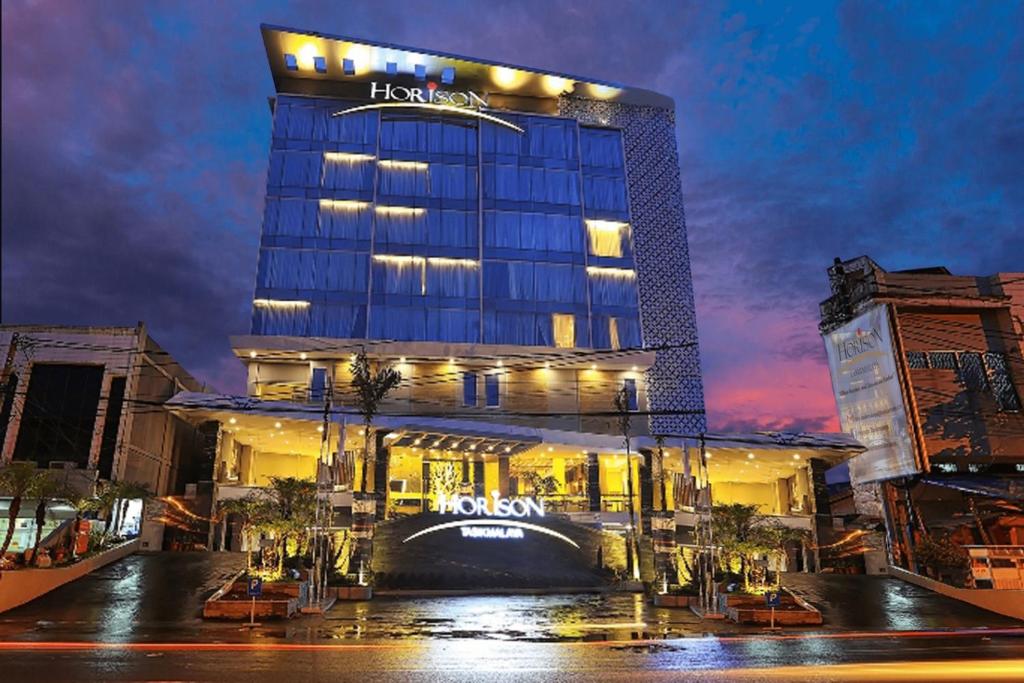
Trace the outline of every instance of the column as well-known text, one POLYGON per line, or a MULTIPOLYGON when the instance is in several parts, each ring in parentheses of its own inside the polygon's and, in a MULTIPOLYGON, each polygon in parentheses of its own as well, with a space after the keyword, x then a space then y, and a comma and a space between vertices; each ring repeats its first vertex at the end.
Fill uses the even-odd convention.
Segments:
POLYGON ((601 504, 600 469, 598 455, 596 452, 587 452, 586 471, 586 489, 588 501, 588 510, 591 512, 601 512, 601 504))
POLYGON ((377 501, 376 512, 376 521, 385 520, 387 513, 388 499, 390 494, 389 477, 389 462, 390 448, 384 444, 384 438, 388 432, 381 430, 376 430, 371 439, 375 457, 373 461, 373 489, 377 501))
POLYGON ((498 456, 498 490, 501 497, 509 497, 509 466, 510 464, 508 456, 498 456))

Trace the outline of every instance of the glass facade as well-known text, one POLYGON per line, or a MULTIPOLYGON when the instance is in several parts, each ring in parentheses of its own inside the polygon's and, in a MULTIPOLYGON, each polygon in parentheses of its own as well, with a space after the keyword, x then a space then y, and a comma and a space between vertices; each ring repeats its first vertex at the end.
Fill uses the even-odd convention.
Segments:
POLYGON ((332 114, 361 104, 337 99, 280 95, 276 101, 266 204, 253 309, 252 334, 599 348, 639 347, 641 340, 624 157, 620 130, 584 126, 572 118, 502 113, 500 117, 522 129, 522 133, 486 121, 403 110, 374 110, 336 116, 332 114))

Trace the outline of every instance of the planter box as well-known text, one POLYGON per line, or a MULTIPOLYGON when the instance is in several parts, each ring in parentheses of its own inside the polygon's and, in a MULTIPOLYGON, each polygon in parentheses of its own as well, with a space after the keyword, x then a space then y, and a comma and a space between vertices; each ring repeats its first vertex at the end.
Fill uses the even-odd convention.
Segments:
POLYGON ((653 605, 657 607, 667 607, 688 608, 692 605, 696 605, 699 600, 698 596, 680 595, 656 594, 653 597, 653 605))
POLYGON ((135 552, 140 542, 136 539, 79 561, 70 565, 48 568, 29 568, 0 571, 0 613, 31 601, 58 587, 81 577, 97 569, 135 552))
MULTIPOLYGON (((248 620, 253 610, 253 604, 251 599, 238 599, 223 598, 215 600, 209 600, 204 604, 203 617, 209 619, 248 620)), ((255 603, 255 618, 264 620, 273 619, 288 619, 298 611, 298 599, 273 599, 269 600, 257 599, 255 603)))
POLYGON ((337 600, 354 601, 363 601, 372 599, 372 587, 368 586, 339 586, 328 588, 329 595, 333 595, 337 600))
MULTIPOLYGON (((729 619, 739 624, 769 625, 772 620, 772 610, 765 605, 765 598, 761 595, 727 594, 719 596, 721 612, 729 619)), ((805 602, 783 590, 780 594, 780 605, 774 609, 774 621, 776 625, 820 625, 824 622, 821 613, 805 602)))

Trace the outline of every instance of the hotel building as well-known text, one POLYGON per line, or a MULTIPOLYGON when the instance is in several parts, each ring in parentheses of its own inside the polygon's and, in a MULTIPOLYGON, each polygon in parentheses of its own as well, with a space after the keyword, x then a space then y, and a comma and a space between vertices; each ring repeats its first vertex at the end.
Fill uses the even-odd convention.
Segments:
POLYGON ((692 525, 693 492, 711 481, 727 500, 758 502, 764 511, 813 532, 815 515, 828 519, 823 470, 860 449, 849 438, 771 435, 704 436, 706 425, 672 99, 665 95, 608 82, 349 38, 264 26, 262 32, 276 93, 270 100, 272 135, 250 334, 232 338, 232 347, 249 374, 247 398, 183 393, 168 403, 172 410, 197 422, 214 421, 222 428, 215 476, 221 497, 234 497, 279 475, 315 477, 321 460, 342 508, 360 476, 362 428, 349 385, 351 358, 359 351, 402 372, 402 384, 386 401, 374 425, 369 489, 376 491, 378 520, 432 512, 447 480, 466 496, 542 496, 549 510, 579 524, 622 528, 632 478, 636 510, 677 509, 684 526, 692 525), (633 458, 628 463, 612 400, 622 390, 632 412, 633 458), (688 458, 703 437, 712 456, 706 468, 688 458), (322 447, 325 405, 330 400, 328 447, 322 447), (664 438, 664 467, 655 457, 655 434, 664 438))

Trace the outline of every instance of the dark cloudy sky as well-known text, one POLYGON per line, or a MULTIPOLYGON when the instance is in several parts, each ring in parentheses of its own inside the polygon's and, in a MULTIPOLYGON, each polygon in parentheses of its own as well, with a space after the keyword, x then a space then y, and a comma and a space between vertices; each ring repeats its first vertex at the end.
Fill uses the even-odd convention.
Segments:
POLYGON ((620 0, 291 2, 117 2, 4 0, 2 12, 2 321, 122 325, 145 319, 156 338, 198 376, 224 390, 244 391, 241 367, 229 354, 227 335, 247 332, 269 142, 271 81, 258 27, 265 22, 470 55, 652 88, 674 96, 711 427, 834 430, 837 425, 821 341, 816 332, 816 304, 828 294, 824 270, 834 256, 870 255, 890 270, 943 263, 962 275, 1024 269, 1024 4, 1006 1, 898 3, 804 3, 624 2, 620 0))

